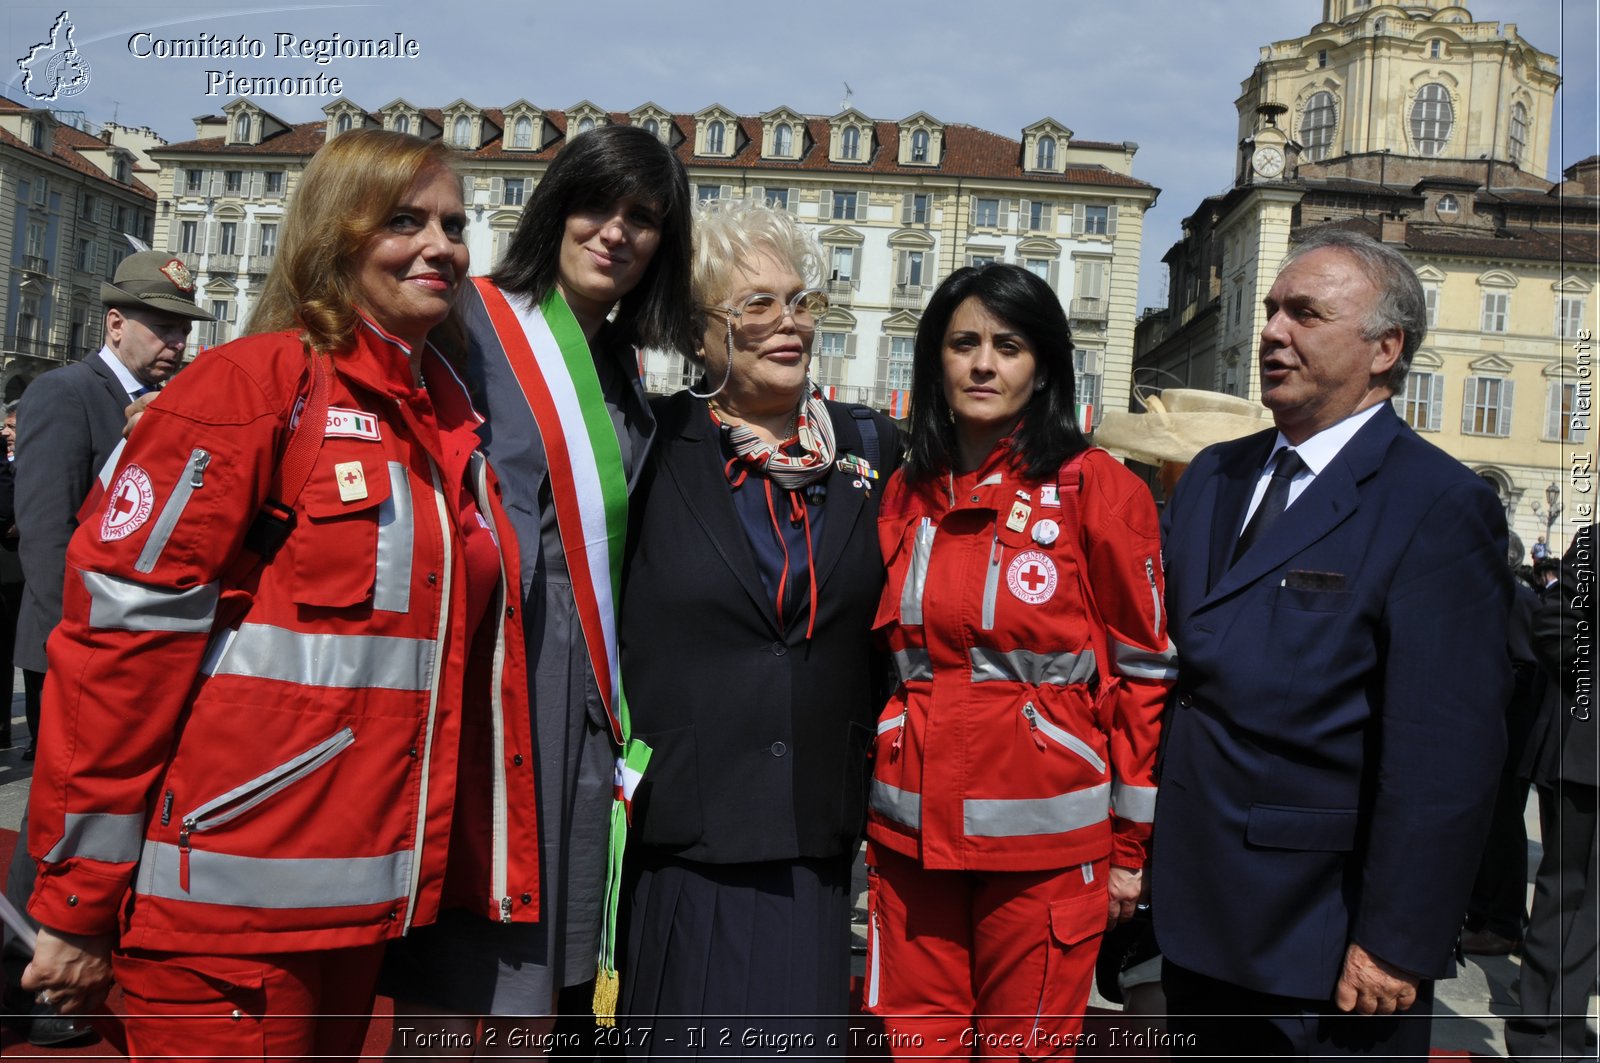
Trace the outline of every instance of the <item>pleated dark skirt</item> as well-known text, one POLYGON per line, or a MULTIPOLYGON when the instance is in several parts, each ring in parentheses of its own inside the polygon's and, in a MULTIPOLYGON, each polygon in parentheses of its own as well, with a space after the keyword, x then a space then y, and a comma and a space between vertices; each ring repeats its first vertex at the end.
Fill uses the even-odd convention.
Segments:
POLYGON ((787 1057, 846 1054, 850 971, 849 900, 851 856, 733 865, 704 864, 630 853, 630 882, 624 898, 621 1013, 628 1018, 624 1037, 630 1058, 681 1056, 787 1057))

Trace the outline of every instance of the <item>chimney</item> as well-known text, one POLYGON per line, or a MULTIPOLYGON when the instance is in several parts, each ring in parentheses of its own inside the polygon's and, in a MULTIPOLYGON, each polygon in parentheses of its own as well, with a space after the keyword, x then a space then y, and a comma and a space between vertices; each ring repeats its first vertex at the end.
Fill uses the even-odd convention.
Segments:
POLYGON ((1383 214, 1380 219, 1380 241, 1386 244, 1404 244, 1406 240, 1407 223, 1404 214, 1383 214))

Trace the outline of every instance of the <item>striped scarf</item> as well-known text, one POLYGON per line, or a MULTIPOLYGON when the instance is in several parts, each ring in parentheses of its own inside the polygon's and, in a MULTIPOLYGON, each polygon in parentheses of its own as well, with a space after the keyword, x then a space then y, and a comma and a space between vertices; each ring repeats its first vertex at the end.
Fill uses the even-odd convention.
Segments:
POLYGON ((723 422, 713 408, 712 415, 722 427, 730 446, 741 461, 762 470, 777 486, 789 491, 796 491, 826 476, 834 463, 836 446, 832 424, 819 389, 809 382, 807 396, 797 416, 795 429, 801 453, 793 454, 785 451, 786 440, 775 445, 762 439, 748 425, 723 422))

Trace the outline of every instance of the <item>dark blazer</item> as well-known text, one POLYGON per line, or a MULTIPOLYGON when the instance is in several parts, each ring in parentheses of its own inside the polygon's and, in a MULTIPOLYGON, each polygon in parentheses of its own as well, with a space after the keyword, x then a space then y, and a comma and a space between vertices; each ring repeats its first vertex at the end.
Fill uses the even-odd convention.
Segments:
POLYGON ((1176 695, 1167 721, 1155 831, 1153 890, 1157 936, 1165 955, 1192 970, 1259 991, 1311 999, 1329 999, 1351 939, 1392 964, 1430 978, 1445 976, 1482 848, 1505 748, 1504 713, 1510 686, 1506 620, 1511 597, 1504 514, 1492 491, 1460 463, 1421 439, 1384 404, 1238 564, 1228 564, 1255 483, 1276 437, 1273 430, 1207 449, 1186 470, 1164 514, 1169 622, 1181 665, 1176 695))
MULTIPOLYGON (((622 671, 635 733, 655 751, 634 799, 633 842, 682 858, 718 864, 840 855, 854 847, 865 817, 866 755, 881 702, 883 662, 869 635, 885 574, 875 533, 878 498, 899 457, 898 433, 888 419, 876 414, 880 475, 869 491, 852 485, 856 477, 835 467, 826 480, 825 519, 813 551, 818 604, 814 636, 807 642, 805 610, 781 630, 724 476, 718 435, 703 401, 681 392, 658 406, 659 431, 649 470, 633 502, 639 519, 626 576, 620 623, 622 671)), ((828 403, 840 455, 864 453, 858 427, 847 406, 828 403)))
POLYGON ((1533 649, 1555 690, 1540 706, 1540 713, 1533 726, 1530 776, 1537 785, 1551 787, 1558 781, 1594 787, 1600 784, 1596 713, 1594 679, 1594 631, 1578 629, 1580 619, 1593 625, 1595 614, 1595 524, 1589 524, 1575 534, 1563 559, 1558 582, 1548 590, 1533 615, 1532 634, 1533 649))
POLYGON ((28 386, 18 406, 15 495, 20 557, 26 585, 18 621, 14 660, 17 667, 40 672, 46 671, 45 642, 61 617, 66 548, 77 523, 76 515, 100 469, 121 440, 130 396, 97 352, 82 361, 44 373, 28 386))

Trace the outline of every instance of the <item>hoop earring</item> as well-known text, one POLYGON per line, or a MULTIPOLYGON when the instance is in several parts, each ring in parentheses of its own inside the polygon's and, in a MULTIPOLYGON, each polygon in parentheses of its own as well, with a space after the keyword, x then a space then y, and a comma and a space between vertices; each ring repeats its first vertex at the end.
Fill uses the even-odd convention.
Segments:
POLYGON ((733 357, 733 329, 730 317, 727 323, 727 335, 725 351, 727 358, 724 377, 718 387, 711 391, 704 394, 694 391, 692 387, 687 389, 689 394, 695 398, 706 399, 714 397, 722 392, 731 378, 731 368, 733 357))

